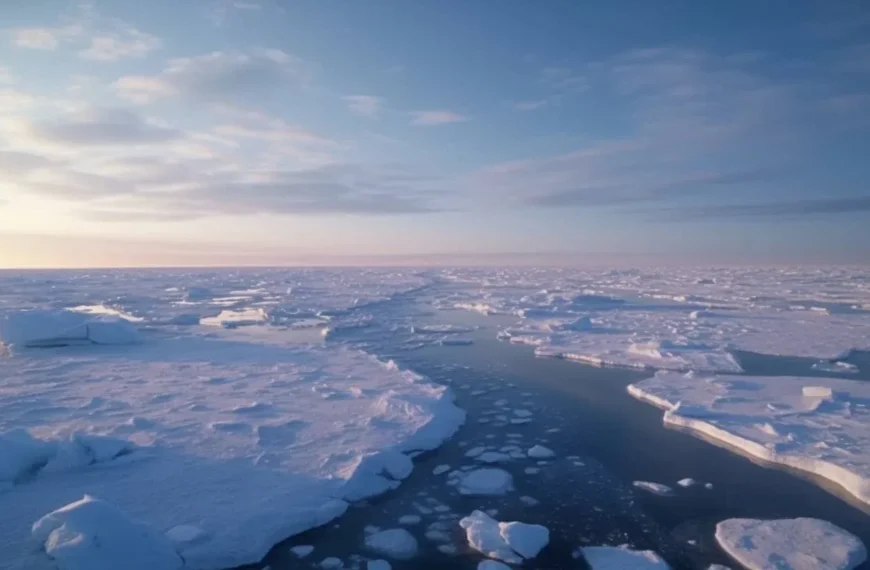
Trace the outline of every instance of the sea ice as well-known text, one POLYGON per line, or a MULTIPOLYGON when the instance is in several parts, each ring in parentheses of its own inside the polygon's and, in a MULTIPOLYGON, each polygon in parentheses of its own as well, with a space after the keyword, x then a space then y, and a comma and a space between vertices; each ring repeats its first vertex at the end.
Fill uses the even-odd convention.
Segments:
POLYGON ((512 570, 511 567, 503 563, 493 560, 484 560, 477 564, 477 570, 512 570))
POLYGON ((721 547, 740 564, 751 570, 848 570, 862 563, 867 555, 865 547, 857 537, 826 521, 809 518, 773 520, 741 519, 728 519, 717 524, 715 536, 721 547))
POLYGON ((391 564, 387 561, 382 559, 372 560, 368 561, 366 566, 367 570, 391 570, 392 568, 391 564))
POLYGON ((419 515, 404 515, 398 519, 399 524, 404 525, 415 525, 420 523, 422 519, 419 515))
POLYGON ((485 513, 479 511, 475 511, 459 521, 460 526, 466 531, 466 536, 470 546, 487 556, 510 563, 519 563, 526 559, 533 558, 549 543, 549 532, 546 527, 518 522, 498 522, 485 513))
POLYGON ((372 534, 366 537, 365 542, 366 546, 371 550, 398 560, 407 560, 412 558, 417 554, 418 548, 417 540, 405 529, 397 528, 382 531, 372 534))
POLYGON ((839 361, 821 361, 812 365, 812 369, 823 372, 842 373, 859 373, 859 368, 855 365, 847 362, 839 361))
POLYGON ((135 326, 128 320, 114 316, 103 316, 65 310, 22 310, 9 312, 0 317, 0 343, 14 347, 49 347, 86 344, 121 345, 141 342, 141 337, 135 326))
POLYGON ((510 473, 504 470, 496 468, 483 468, 468 472, 463 476, 460 482, 460 494, 465 495, 501 495, 506 493, 512 489, 513 485, 512 477, 510 473))
POLYGON ((10 570, 41 568, 46 555, 25 547, 27 530, 20 521, 32 521, 82 495, 93 493, 161 534, 181 525, 195 524, 204 534, 195 540, 174 544, 188 565, 199 570, 215 570, 259 561, 278 542, 340 516, 351 501, 393 488, 413 469, 408 454, 437 447, 464 422, 464 413, 454 405, 451 390, 361 352, 334 346, 289 345, 282 342, 285 331, 253 327, 232 330, 214 329, 207 338, 192 330, 182 336, 148 335, 144 342, 108 351, 86 350, 63 351, 21 350, 0 359, 0 377, 5 378, 0 407, 0 480, 5 488, 0 509, 0 558, 10 570), (189 501, 191 491, 221 500, 189 501))
POLYGON ((683 374, 662 372, 627 388, 630 394, 665 410, 664 422, 763 460, 810 472, 838 484, 862 502, 870 504, 870 409, 858 403, 870 400, 870 386, 867 382, 840 378, 820 378, 683 374))
POLYGON ((678 481, 677 480, 677 485, 681 487, 687 488, 699 484, 697 481, 691 478, 685 478, 678 481))
POLYGON ((541 459, 553 457, 555 454, 552 450, 540 445, 536 445, 529 449, 527 453, 528 457, 537 459, 541 459))
POLYGON ((491 451, 487 451, 476 457, 476 460, 485 463, 491 464, 509 461, 512 457, 508 454, 499 452, 491 451))
POLYGON ((314 550, 314 546, 310 545, 299 545, 290 548, 290 550, 293 554, 299 558, 304 558, 310 555, 314 550))
POLYGON ((329 557, 322 560, 319 565, 322 569, 327 570, 336 570, 340 569, 344 567, 343 561, 336 557, 329 557))
POLYGON ((652 551, 637 551, 621 547, 605 546, 581 547, 583 557, 593 570, 670 570, 670 566, 656 553, 652 551))
POLYGON ((177 570, 183 567, 183 561, 174 548, 171 541, 143 523, 133 520, 110 504, 87 495, 83 498, 44 516, 33 524, 32 533, 34 539, 56 563, 61 570, 115 570, 122 568, 132 570, 177 570))
POLYGON ((634 481, 632 486, 660 496, 671 496, 673 493, 673 489, 666 485, 659 483, 643 481, 634 481))

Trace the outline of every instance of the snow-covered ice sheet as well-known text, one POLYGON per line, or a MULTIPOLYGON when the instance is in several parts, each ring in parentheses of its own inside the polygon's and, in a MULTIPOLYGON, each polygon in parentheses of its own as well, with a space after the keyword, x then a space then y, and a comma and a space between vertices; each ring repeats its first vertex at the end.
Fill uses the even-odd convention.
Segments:
POLYGON ((602 546, 586 547, 581 548, 583 556, 593 570, 670 570, 670 566, 656 553, 652 551, 637 551, 622 547, 602 546))
POLYGON ((180 525, 192 525, 204 531, 198 540, 174 543, 190 568, 219 569, 259 560, 276 542, 341 515, 350 501, 393 489, 413 468, 409 453, 436 448, 464 422, 464 413, 454 405, 450 389, 428 383, 424 378, 358 351, 343 348, 287 344, 284 331, 262 327, 227 329, 204 327, 210 334, 144 332, 141 344, 125 346, 79 346, 17 351, 0 359, 0 435, 2 506, 0 510, 0 558, 11 570, 50 568, 48 556, 34 551, 28 537, 30 525, 42 516, 91 494, 161 534, 180 525))
POLYGON ((739 376, 660 372, 656 376, 627 387, 630 394, 665 410, 664 419, 665 424, 686 429, 705 438, 740 450, 756 458, 813 473, 838 484, 860 501, 870 504, 870 382, 838 378, 739 376))
POLYGON ((867 555, 865 547, 858 538, 827 521, 809 518, 772 520, 742 519, 728 519, 717 524, 715 535, 718 543, 735 560, 750 570, 848 570, 862 563, 867 555))

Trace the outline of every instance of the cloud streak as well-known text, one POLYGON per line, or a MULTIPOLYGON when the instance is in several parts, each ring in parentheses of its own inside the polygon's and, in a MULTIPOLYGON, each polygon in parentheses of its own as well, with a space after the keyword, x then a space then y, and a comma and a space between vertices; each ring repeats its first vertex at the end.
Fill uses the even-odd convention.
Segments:
POLYGON ((359 115, 371 118, 375 118, 379 115, 383 103, 383 99, 379 97, 367 95, 352 95, 343 98, 351 111, 359 115))
POLYGON ((866 215, 870 210, 870 196, 856 196, 852 197, 813 199, 776 202, 717 205, 654 210, 645 212, 653 215, 662 214, 667 221, 727 220, 744 219, 768 220, 774 218, 797 218, 827 215, 858 214, 866 215))
POLYGON ((409 114, 412 116, 411 124, 417 126, 439 126, 449 124, 464 122, 468 120, 468 117, 452 111, 446 110, 421 110, 419 111, 413 111, 409 114))

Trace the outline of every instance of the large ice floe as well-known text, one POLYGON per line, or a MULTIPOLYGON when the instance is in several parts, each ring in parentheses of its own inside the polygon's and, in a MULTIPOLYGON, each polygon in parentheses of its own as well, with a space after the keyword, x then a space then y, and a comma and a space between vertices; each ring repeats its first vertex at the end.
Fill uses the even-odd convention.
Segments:
POLYGON ((35 343, 52 348, 19 348, 18 339, 66 338, 65 329, 32 327, 40 334, 14 337, 16 345, 0 361, 0 561, 10 570, 40 570, 52 567, 52 559, 63 569, 136 568, 134 560, 148 561, 153 570, 171 569, 179 555, 189 569, 219 569, 257 561, 278 541, 341 516, 350 502, 395 488, 413 469, 411 454, 437 447, 464 422, 464 413, 454 405, 450 390, 362 352, 345 348, 287 344, 285 331, 262 326, 258 330, 200 327, 205 332, 141 333, 138 344, 123 346, 54 346, 61 343, 35 343), (39 521, 34 530, 39 548, 29 539, 30 525, 39 521))
POLYGON ((670 566, 656 553, 652 551, 637 551, 622 547, 602 546, 584 547, 580 551, 592 570, 670 570, 670 566))
POLYGON ((459 521, 459 525, 465 530, 468 542, 471 547, 488 557, 514 564, 536 557, 539 553, 549 542, 549 530, 544 526, 519 522, 499 522, 483 512, 476 510, 459 521))
POLYGON ((716 540, 727 553, 744 567, 750 570, 848 570, 864 562, 867 554, 864 544, 855 536, 826 521, 809 518, 775 520, 731 519, 720 522, 716 528, 716 540))
POLYGON ((659 372, 653 377, 627 387, 630 394, 665 410, 664 424, 687 430, 713 442, 737 449, 753 457, 808 472, 836 483, 861 502, 870 504, 870 383, 865 381, 831 378, 782 376, 778 377, 711 375, 688 373, 659 372))

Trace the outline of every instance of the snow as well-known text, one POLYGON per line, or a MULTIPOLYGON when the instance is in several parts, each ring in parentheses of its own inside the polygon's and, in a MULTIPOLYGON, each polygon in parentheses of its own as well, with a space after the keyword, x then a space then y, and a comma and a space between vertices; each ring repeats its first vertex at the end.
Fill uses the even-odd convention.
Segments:
POLYGON ((540 445, 536 445, 529 449, 527 453, 528 457, 538 459, 543 459, 552 457, 556 454, 552 450, 540 445))
POLYGON ((673 494, 673 489, 666 485, 660 483, 643 481, 634 481, 632 486, 660 496, 669 496, 673 494))
POLYGON ((141 341, 140 336, 135 326, 128 320, 114 316, 103 316, 65 310, 22 310, 8 312, 0 318, 0 343, 13 347, 50 347, 93 344, 108 345, 132 344, 141 341))
POLYGON ((366 537, 365 542, 367 548, 380 554, 399 560, 407 560, 412 558, 417 554, 418 548, 417 540, 406 529, 396 528, 377 532, 366 537))
POLYGON ((46 554, 54 560, 60 570, 115 570, 122 568, 133 570, 179 570, 183 565, 183 561, 169 540, 145 524, 132 520, 115 507, 105 502, 87 495, 81 499, 45 515, 33 524, 32 538, 44 548, 46 554))
POLYGON ((603 546, 583 547, 580 551, 592 570, 670 570, 670 566, 656 553, 652 551, 637 551, 622 547, 603 546))
POLYGON ((843 378, 739 376, 668 373, 662 372, 627 388, 630 394, 665 410, 664 424, 685 429, 711 442, 738 450, 752 457, 812 473, 837 484, 861 502, 870 504, 870 409, 866 404, 870 399, 870 383, 843 378))
POLYGON ((504 470, 496 468, 484 468, 467 472, 460 481, 460 494, 465 495, 502 495, 513 489, 513 480, 511 474, 504 470))
POLYGON ((484 512, 476 510, 466 517, 460 520, 459 524, 466 532, 466 537, 470 546, 488 557, 511 563, 519 563, 526 559, 534 558, 549 543, 549 532, 547 528, 540 525, 528 524, 520 522, 499 522, 492 518, 484 512))
POLYGON ((862 563, 867 555, 865 547, 858 538, 827 521, 809 518, 773 520, 741 519, 730 519, 720 522, 716 528, 716 540, 723 549, 741 565, 751 570, 848 570, 862 563))
POLYGON ((104 349, 72 349, 22 350, 0 359, 0 464, 0 481, 5 488, 0 516, 0 557, 11 570, 43 570, 48 564, 46 556, 25 548, 27 530, 21 521, 32 521, 90 492, 160 533, 189 524, 204 531, 196 540, 175 542, 189 569, 219 569, 259 561, 275 543, 341 516, 350 502, 395 488, 414 468, 408 454, 437 447, 463 423, 465 414, 454 405, 451 391, 357 350, 287 343, 284 331, 263 326, 238 329, 209 328, 207 337, 189 329, 182 335, 144 334, 141 343, 104 349), (202 499, 190 501, 191 491, 202 499))
POLYGON ((299 558, 304 558, 310 555, 314 550, 314 545, 299 545, 290 548, 290 550, 293 554, 299 558))

